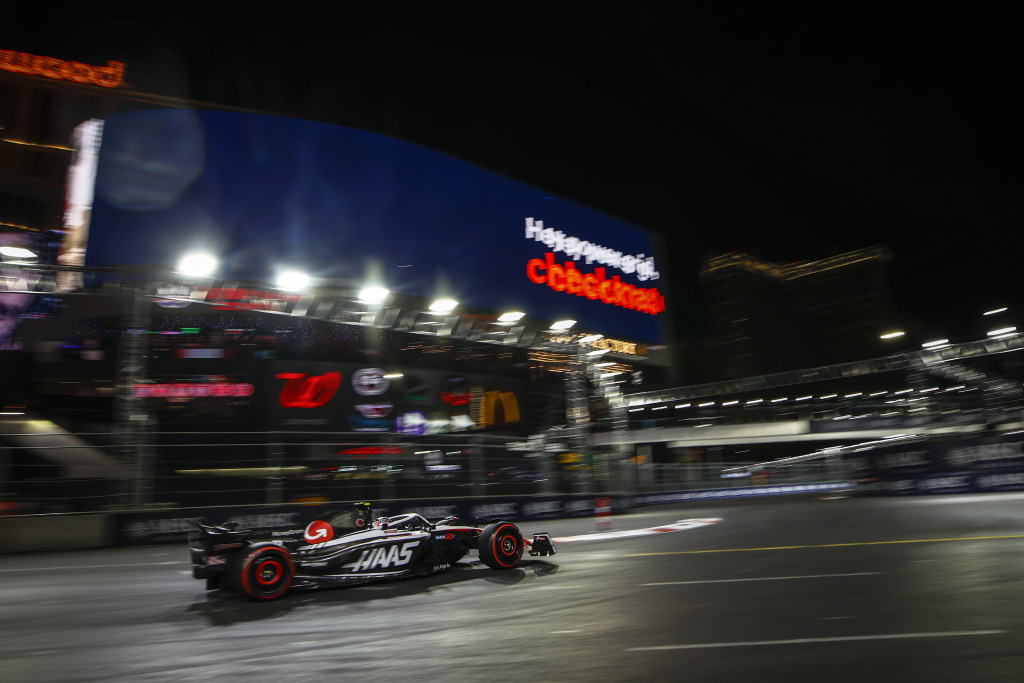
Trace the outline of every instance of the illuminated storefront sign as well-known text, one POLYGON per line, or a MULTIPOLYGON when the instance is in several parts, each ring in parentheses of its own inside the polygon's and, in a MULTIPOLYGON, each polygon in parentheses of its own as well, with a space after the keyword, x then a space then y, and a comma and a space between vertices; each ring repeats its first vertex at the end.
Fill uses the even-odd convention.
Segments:
POLYGON ((440 397, 443 402, 453 407, 466 406, 473 400, 472 392, 468 390, 456 390, 452 391, 445 391, 441 392, 440 397))
POLYGON ((382 418, 387 416, 393 410, 393 404, 389 403, 378 403, 374 404, 357 404, 353 407, 364 417, 371 418, 382 418))
POLYGON ((309 375, 305 373, 298 373, 288 372, 275 374, 275 378, 287 380, 279 395, 279 402, 282 407, 289 408, 316 408, 324 405, 333 398, 341 384, 342 374, 336 371, 325 373, 321 375, 309 375))
POLYGON ((125 64, 109 60, 106 67, 95 66, 73 61, 66 61, 50 57, 39 56, 7 50, 0 50, 0 69, 11 72, 79 83, 111 88, 124 86, 125 64))
POLYGON ((242 397, 251 396, 254 392, 254 385, 247 383, 220 383, 208 384, 186 383, 169 383, 167 384, 141 384, 133 387, 133 396, 143 398, 149 397, 170 398, 228 397, 242 397))
POLYGON ((353 373, 352 382, 353 391, 362 396, 373 396, 380 395, 388 391, 390 384, 389 380, 384 376, 384 370, 377 368, 363 368, 353 373))
POLYGON ((501 404, 505 423, 519 422, 520 418, 518 402, 515 394, 511 392, 489 391, 484 393, 480 409, 480 426, 484 427, 496 424, 496 408, 499 403, 501 404))

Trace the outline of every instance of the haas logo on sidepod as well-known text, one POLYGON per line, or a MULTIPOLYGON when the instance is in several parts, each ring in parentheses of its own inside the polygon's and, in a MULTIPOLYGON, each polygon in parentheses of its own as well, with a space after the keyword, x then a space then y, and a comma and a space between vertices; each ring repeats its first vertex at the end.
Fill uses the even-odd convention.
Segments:
POLYGON ((304 537, 307 542, 311 544, 319 543, 331 540, 334 535, 333 527, 329 524, 321 520, 317 520, 310 523, 304 530, 304 537))
POLYGON ((409 563, 415 547, 419 545, 419 541, 412 541, 400 545, 396 544, 364 550, 357 561, 344 566, 351 569, 353 573, 357 572, 403 566, 409 563))

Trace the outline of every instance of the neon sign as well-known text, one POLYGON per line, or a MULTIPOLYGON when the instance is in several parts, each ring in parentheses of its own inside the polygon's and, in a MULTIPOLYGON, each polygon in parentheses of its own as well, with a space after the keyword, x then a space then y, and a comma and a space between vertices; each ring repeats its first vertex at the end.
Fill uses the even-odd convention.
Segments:
POLYGON ((655 288, 641 288, 621 281, 620 276, 616 275, 607 280, 605 267, 596 268, 593 273, 585 273, 579 270, 573 261, 567 261, 560 265, 555 263, 553 252, 547 252, 544 259, 535 258, 528 261, 526 267, 527 279, 536 284, 546 284, 553 290, 584 297, 591 300, 599 300, 604 303, 656 315, 665 310, 664 296, 655 288))
POLYGON ((170 383, 166 384, 142 384, 133 386, 133 396, 142 398, 149 397, 171 398, 226 397, 243 397, 252 395, 254 391, 254 385, 247 383, 219 383, 209 384, 187 383, 170 383))
POLYGON ((66 61, 50 57, 39 56, 7 50, 0 50, 0 69, 32 76, 40 76, 55 80, 63 80, 109 88, 124 86, 125 64, 109 60, 106 67, 95 66, 73 61, 66 61))

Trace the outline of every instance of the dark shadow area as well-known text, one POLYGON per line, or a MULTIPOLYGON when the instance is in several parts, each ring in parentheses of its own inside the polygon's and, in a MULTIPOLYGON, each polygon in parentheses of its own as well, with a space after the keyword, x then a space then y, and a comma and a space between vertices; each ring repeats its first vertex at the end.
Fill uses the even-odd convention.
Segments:
POLYGON ((428 592, 432 590, 469 581, 483 581, 500 586, 511 586, 520 583, 529 576, 544 577, 555 574, 560 566, 543 560, 525 560, 514 570, 491 570, 478 561, 456 563, 449 571, 427 577, 413 577, 349 587, 336 587, 295 590, 280 599, 264 603, 250 601, 240 593, 221 589, 207 593, 204 600, 189 605, 183 612, 199 614, 212 626, 226 626, 280 617, 302 607, 318 604, 355 604, 404 597, 428 592))

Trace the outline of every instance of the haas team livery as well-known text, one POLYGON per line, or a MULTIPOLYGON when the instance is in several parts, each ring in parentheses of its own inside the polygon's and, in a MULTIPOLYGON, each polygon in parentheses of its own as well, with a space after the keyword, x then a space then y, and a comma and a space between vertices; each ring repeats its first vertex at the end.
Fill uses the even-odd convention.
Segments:
POLYGON ((532 540, 524 539, 516 525, 501 520, 481 528, 462 525, 453 516, 432 523, 415 512, 371 521, 370 503, 358 503, 352 509, 333 513, 294 530, 258 535, 231 522, 218 526, 198 523, 189 540, 194 579, 205 579, 207 591, 222 588, 237 590, 255 601, 274 600, 292 589, 349 585, 417 576, 427 576, 447 570, 474 549, 480 560, 491 569, 512 569, 519 565, 525 552, 535 556, 554 555, 556 551, 549 534, 535 533, 532 540))

